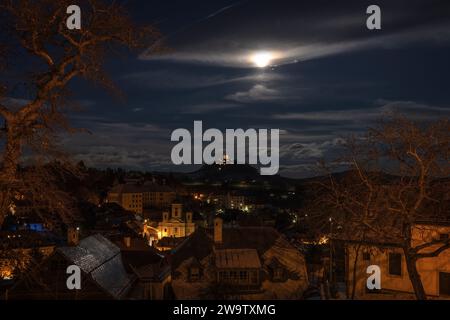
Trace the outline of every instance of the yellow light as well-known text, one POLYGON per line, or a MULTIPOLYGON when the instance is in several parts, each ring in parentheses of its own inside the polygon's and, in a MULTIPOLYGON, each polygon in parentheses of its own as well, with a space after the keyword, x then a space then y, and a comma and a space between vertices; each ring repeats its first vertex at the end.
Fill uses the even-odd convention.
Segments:
POLYGON ((4 267, 3 269, 0 269, 0 279, 9 280, 13 278, 13 274, 12 269, 8 267, 4 267))
POLYGON ((319 240, 319 244, 324 245, 322 244, 327 244, 329 242, 329 238, 325 236, 322 236, 319 240))

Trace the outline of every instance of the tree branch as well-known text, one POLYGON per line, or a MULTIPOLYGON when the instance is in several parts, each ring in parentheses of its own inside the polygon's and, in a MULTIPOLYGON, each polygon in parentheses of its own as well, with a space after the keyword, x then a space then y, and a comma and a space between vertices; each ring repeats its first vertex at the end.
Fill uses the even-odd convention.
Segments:
POLYGON ((445 244, 439 248, 431 252, 423 253, 417 253, 416 255, 417 259, 433 257, 435 257, 437 256, 444 251, 450 248, 450 243, 448 240, 445 244))

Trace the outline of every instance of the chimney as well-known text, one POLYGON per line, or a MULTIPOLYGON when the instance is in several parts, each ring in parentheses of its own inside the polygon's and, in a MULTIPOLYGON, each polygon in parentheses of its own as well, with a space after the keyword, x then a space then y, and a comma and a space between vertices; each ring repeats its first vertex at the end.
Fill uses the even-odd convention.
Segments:
POLYGON ((132 247, 131 246, 131 237, 129 236, 125 236, 123 239, 125 247, 128 248, 132 247))
POLYGON ((219 244, 222 243, 222 233, 223 221, 220 217, 216 217, 214 220, 214 242, 215 244, 219 244))
POLYGON ((69 226, 67 232, 67 242, 69 246, 77 246, 79 243, 79 231, 80 231, 79 227, 71 226, 69 226))

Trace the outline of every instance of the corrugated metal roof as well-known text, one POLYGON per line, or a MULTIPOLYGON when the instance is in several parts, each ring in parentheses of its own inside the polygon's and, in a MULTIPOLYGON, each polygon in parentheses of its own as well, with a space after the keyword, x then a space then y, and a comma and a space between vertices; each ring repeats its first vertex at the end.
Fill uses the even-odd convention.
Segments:
POLYGON ((80 267, 82 271, 90 275, 96 283, 115 298, 120 298, 128 289, 131 283, 131 279, 127 274, 123 265, 119 248, 101 235, 97 234, 86 238, 80 241, 78 245, 74 247, 63 247, 56 249, 60 252, 70 261, 74 264, 80 267))
POLYGON ((257 251, 258 250, 252 249, 224 249, 220 250, 216 250, 215 257, 215 263, 217 268, 261 268, 261 265, 257 251))

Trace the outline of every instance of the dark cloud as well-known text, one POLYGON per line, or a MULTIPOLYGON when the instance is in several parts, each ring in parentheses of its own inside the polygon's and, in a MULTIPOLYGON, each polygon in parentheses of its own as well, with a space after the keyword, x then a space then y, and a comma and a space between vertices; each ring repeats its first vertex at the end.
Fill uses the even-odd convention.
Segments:
POLYGON ((342 136, 363 131, 386 112, 401 112, 415 119, 427 120, 448 117, 450 112, 450 59, 450 22, 448 18, 450 2, 437 0, 377 1, 382 10, 382 30, 371 32, 365 28, 365 10, 373 1, 255 1, 189 1, 173 0, 162 2, 130 0, 126 4, 139 22, 157 21, 165 36, 164 41, 171 49, 169 54, 151 56, 151 50, 124 60, 108 60, 108 70, 126 96, 124 101, 106 95, 96 88, 76 82, 72 89, 84 106, 84 112, 72 117, 75 124, 93 133, 64 137, 63 143, 76 157, 96 166, 118 166, 130 168, 186 171, 188 167, 175 167, 170 163, 171 131, 177 128, 192 129, 194 120, 202 120, 205 128, 280 128, 280 173, 292 177, 313 176, 315 164, 321 158, 332 159, 339 151, 339 143, 342 136), (252 53, 270 50, 274 58, 269 68, 255 68, 250 60, 252 53))

